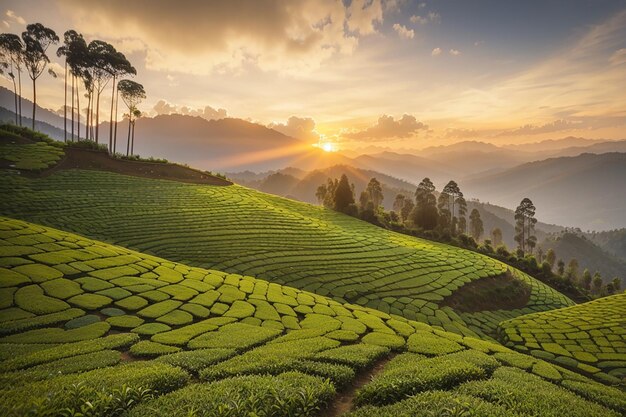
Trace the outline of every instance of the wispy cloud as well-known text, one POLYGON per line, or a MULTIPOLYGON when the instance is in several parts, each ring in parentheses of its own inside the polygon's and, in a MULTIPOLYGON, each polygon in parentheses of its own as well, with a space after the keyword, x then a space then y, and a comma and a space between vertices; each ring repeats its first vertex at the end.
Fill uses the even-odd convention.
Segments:
POLYGON ((385 115, 380 116, 377 122, 373 125, 361 131, 343 133, 343 137, 354 140, 370 140, 374 141, 379 140, 397 138, 395 139, 408 138, 416 135, 419 130, 428 130, 428 126, 424 123, 420 122, 412 115, 404 114, 401 118, 395 119, 391 116, 385 115))
POLYGON ((415 35, 414 30, 410 29, 409 29, 405 26, 398 23, 393 24, 393 28, 398 34, 401 38, 408 39, 413 39, 415 35))

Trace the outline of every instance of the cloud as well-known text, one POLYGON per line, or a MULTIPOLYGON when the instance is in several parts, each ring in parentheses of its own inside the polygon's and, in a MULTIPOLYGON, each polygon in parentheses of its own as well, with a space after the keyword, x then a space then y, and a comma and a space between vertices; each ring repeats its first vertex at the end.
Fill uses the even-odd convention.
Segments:
POLYGON ((410 29, 409 30, 406 26, 396 23, 393 26, 393 28, 398 34, 401 38, 408 39, 413 39, 414 37, 414 30, 410 29))
POLYGON ((450 49, 449 52, 449 54, 453 56, 457 56, 461 55, 461 52, 458 50, 454 49, 450 49))
POLYGON ((536 125, 528 124, 516 129, 509 131, 504 132, 497 136, 513 136, 532 135, 555 132, 574 129, 577 127, 577 123, 569 120, 560 119, 552 122, 541 125, 536 125))
POLYGON ((626 63, 626 48, 621 48, 613 53, 609 59, 610 63, 613 65, 620 65, 626 63))
POLYGON ((292 137, 303 140, 312 141, 319 141, 319 135, 315 130, 315 121, 311 118, 307 117, 303 118, 295 116, 290 116, 286 123, 270 123, 268 127, 286 135, 292 137))
POLYGON ((395 138, 406 138, 414 136, 420 130, 428 130, 428 126, 421 122, 418 122, 414 116, 405 114, 401 118, 394 120, 393 116, 384 115, 380 116, 376 124, 361 131, 343 133, 344 138, 356 140, 377 140, 395 138))
POLYGON ((131 38, 145 41, 145 64, 151 70, 206 75, 215 72, 231 72, 252 66, 268 71, 293 74, 299 74, 317 69, 325 62, 338 55, 351 55, 357 47, 360 37, 377 32, 377 28, 383 21, 383 8, 381 0, 355 0, 348 6, 336 0, 305 0, 294 2, 271 0, 212 1, 202 2, 187 0, 172 2, 168 0, 152 0, 147 8, 144 3, 115 0, 104 2, 85 2, 81 0, 68 0, 60 3, 64 13, 73 17, 74 23, 79 22, 86 34, 112 41, 131 38))
POLYGON ((434 48, 431 53, 432 56, 437 56, 441 55, 442 51, 442 49, 438 47, 436 48, 434 48))
POLYGON ((380 24, 383 20, 383 10, 381 0, 374 0, 370 1, 362 0, 353 0, 348 9, 349 19, 348 17, 347 24, 350 31, 358 33, 362 35, 369 35, 377 32, 375 26, 376 23, 380 24))
POLYGON ((9 19, 9 21, 12 21, 17 23, 21 25, 26 25, 26 22, 24 18, 20 16, 15 14, 15 12, 11 10, 7 10, 5 14, 9 19))
POLYGON ((413 23, 424 25, 430 22, 435 23, 440 23, 441 19, 441 17, 439 13, 435 12, 430 12, 424 16, 416 15, 412 15, 409 20, 413 23))
POLYGON ((222 119, 227 117, 227 111, 221 108, 215 109, 210 106, 206 106, 203 108, 195 109, 185 106, 179 107, 175 105, 171 104, 164 100, 159 100, 154 106, 152 110, 156 115, 178 114, 201 117, 207 120, 213 120, 222 119))

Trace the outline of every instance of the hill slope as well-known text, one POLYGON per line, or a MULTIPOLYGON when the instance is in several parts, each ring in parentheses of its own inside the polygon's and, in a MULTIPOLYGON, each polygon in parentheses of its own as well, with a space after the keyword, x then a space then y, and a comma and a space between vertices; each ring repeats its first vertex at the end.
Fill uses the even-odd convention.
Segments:
POLYGON ((586 154, 574 157, 556 158, 525 164, 498 174, 485 176, 460 183, 465 195, 478 196, 482 199, 498 205, 516 207, 523 196, 531 198, 537 208, 537 216, 547 222, 588 229, 600 230, 626 226, 623 214, 626 210, 626 193, 614 192, 607 192, 607 190, 622 190, 623 180, 626 176, 626 153, 586 154))
POLYGON ((500 324, 499 329, 500 338, 506 345, 522 352, 530 352, 543 359, 550 360, 568 367, 582 371, 602 380, 609 381, 626 377, 626 293, 623 293, 571 307, 548 312, 532 314, 506 321, 500 324))
POLYGON ((219 187, 140 178, 98 171, 69 170, 57 172, 44 178, 26 178, 7 171, 2 172, 0 213, 58 227, 191 265, 254 276, 429 323, 468 335, 488 333, 495 328, 495 317, 509 318, 516 315, 570 305, 571 301, 543 284, 488 257, 449 246, 394 233, 332 211, 236 186, 219 187), (439 308, 439 303, 454 291, 462 291, 464 284, 485 277, 503 276, 509 270, 514 276, 530 285, 532 292, 525 308, 512 310, 503 315, 498 311, 491 311, 488 320, 480 317, 461 325, 456 313, 449 307, 439 308))
POLYGON ((595 270, 600 272, 603 278, 604 283, 610 282, 614 277, 618 277, 623 281, 626 276, 626 263, 618 258, 606 252, 587 238, 574 233, 567 232, 556 236, 550 236, 539 244, 546 253, 548 249, 553 249, 558 259, 562 259, 566 264, 573 258, 577 259, 580 268, 579 275, 582 275, 583 269, 588 269, 593 274, 595 270))
POLYGON ((57 230, 0 217, 0 301, 0 414, 5 415, 56 415, 94 409, 93 415, 129 411, 132 417, 184 415, 220 411, 221 415, 272 415, 312 416, 335 396, 336 391, 354 381, 357 370, 367 376, 374 364, 384 365, 391 349, 401 352, 371 383, 362 387, 354 400, 357 415, 394 415, 376 407, 394 402, 396 410, 415 407, 401 400, 408 394, 422 392, 430 410, 439 415, 451 405, 462 401, 464 412, 482 416, 512 416, 521 408, 542 415, 554 415, 566 405, 575 409, 571 416, 617 416, 626 409, 623 393, 571 372, 489 342, 463 337, 375 310, 337 302, 318 295, 243 276, 185 266, 57 230), (508 403, 485 396, 490 385, 502 383, 509 378, 516 380, 507 390, 518 399, 508 403), (525 387, 532 385, 553 399, 541 401, 525 387))

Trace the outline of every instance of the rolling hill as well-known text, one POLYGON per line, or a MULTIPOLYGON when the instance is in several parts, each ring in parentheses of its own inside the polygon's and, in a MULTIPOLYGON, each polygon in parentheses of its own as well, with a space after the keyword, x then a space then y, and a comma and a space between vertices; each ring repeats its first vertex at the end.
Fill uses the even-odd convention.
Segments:
POLYGON ((623 392, 542 360, 514 352, 498 344, 451 333, 397 316, 245 276, 190 267, 58 230, 0 217, 1 308, 0 313, 0 412, 4 415, 31 415, 35 412, 53 415, 90 411, 97 416, 129 412, 130 416, 196 415, 217 410, 223 415, 257 414, 278 417, 287 414, 300 417, 318 415, 319 411, 336 415, 355 407, 352 416, 389 416, 419 408, 420 401, 440 415, 451 405, 462 403, 464 412, 482 416, 511 416, 522 410, 536 414, 557 416, 565 404, 576 409, 570 416, 617 416, 626 409, 623 392), (506 404, 488 395, 500 384, 509 384, 508 393, 517 399, 506 404), (370 383, 356 378, 357 373, 375 376, 370 383), (356 394, 335 395, 351 384, 356 394), (399 354, 389 361, 392 349, 399 354), (405 400, 411 393, 419 396, 405 400))
MULTIPOLYGON (((0 147, 11 163, 0 167, 0 212, 41 224, 0 216, 0 414, 10 416, 75 414, 149 416, 250 415, 309 417, 318 416, 372 417, 451 413, 489 417, 519 415, 616 417, 626 412, 626 394, 610 384, 620 384, 619 363, 623 350, 621 325, 588 331, 597 344, 582 343, 573 349, 579 362, 556 360, 539 348, 554 349, 552 345, 531 349, 532 356, 514 351, 494 341, 501 322, 535 312, 555 313, 561 320, 556 336, 570 333, 562 327, 578 323, 556 308, 573 305, 570 300, 528 276, 480 254, 390 232, 329 210, 251 190, 179 165, 119 159, 49 141, 10 136, 0 147), (586 353, 604 361, 591 365, 586 353)), ((622 319, 623 303, 614 303, 616 320, 622 319)), ((533 347, 526 330, 519 336, 533 347)), ((592 311, 592 304, 574 307, 592 311)), ((524 351, 516 338, 513 348, 524 351)))
POLYGON ((0 213, 23 219, 57 227, 189 265, 257 277, 425 322, 467 335, 487 335, 495 329, 497 317, 510 318, 520 314, 571 305, 570 300, 543 284, 491 258, 472 252, 391 232, 330 210, 259 192, 236 185, 214 186, 145 178, 95 170, 64 169, 50 172, 40 176, 17 175, 11 170, 2 171, 0 213), (488 314, 468 313, 463 320, 452 308, 438 305, 456 290, 462 292, 465 284, 481 278, 511 276, 529 286, 530 292, 520 307, 497 309, 488 314))
POLYGON ((626 209, 626 194, 619 192, 607 192, 607 190, 621 190, 626 173, 626 153, 608 153, 606 154, 584 154, 574 157, 553 158, 541 161, 524 164, 496 175, 488 175, 461 182, 461 187, 467 195, 480 196, 481 200, 505 207, 516 207, 520 200, 520 196, 530 197, 537 208, 537 217, 548 223, 555 223, 583 229, 602 230, 626 226, 626 220, 623 215, 626 209))

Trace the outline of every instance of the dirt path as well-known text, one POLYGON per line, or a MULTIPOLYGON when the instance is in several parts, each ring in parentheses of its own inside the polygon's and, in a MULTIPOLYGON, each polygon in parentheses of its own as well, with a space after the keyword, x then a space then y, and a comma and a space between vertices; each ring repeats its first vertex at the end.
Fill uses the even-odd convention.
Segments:
POLYGON ((353 401, 359 389, 371 381, 374 376, 381 372, 384 367, 396 354, 392 354, 375 363, 373 366, 360 372, 352 382, 350 385, 341 390, 327 407, 320 412, 319 417, 338 417, 352 410, 353 406, 353 401))

